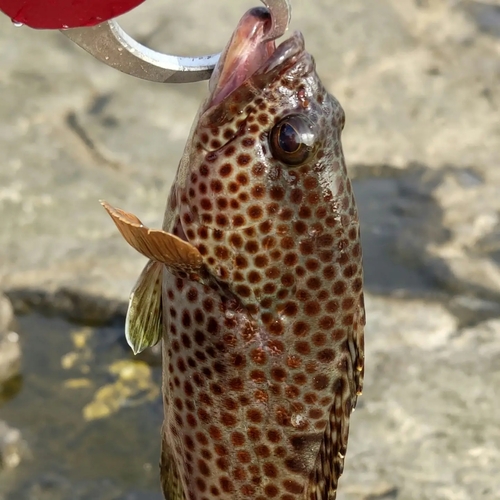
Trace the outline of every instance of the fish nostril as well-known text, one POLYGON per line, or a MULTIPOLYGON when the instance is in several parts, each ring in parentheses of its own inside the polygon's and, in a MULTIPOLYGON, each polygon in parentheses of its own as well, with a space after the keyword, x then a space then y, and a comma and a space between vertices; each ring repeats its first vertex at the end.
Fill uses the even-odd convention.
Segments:
POLYGON ((265 25, 266 30, 270 28, 271 22, 271 14, 269 10, 267 8, 263 7, 255 7, 251 9, 250 8, 249 14, 261 20, 266 21, 266 27, 265 25))

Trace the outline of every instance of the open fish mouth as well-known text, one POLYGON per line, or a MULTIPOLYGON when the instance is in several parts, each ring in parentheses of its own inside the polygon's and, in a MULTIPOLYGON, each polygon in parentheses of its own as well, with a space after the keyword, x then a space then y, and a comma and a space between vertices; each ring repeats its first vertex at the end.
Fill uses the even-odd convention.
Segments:
POLYGON ((276 41, 267 39, 267 34, 271 26, 271 19, 269 11, 261 7, 249 10, 241 19, 229 43, 224 51, 211 79, 209 85, 210 96, 207 107, 213 107, 220 103, 247 80, 257 74, 265 74, 283 66, 287 68, 293 65, 301 54, 305 52, 304 40, 301 32, 296 32, 288 39, 283 42, 276 48, 276 41))

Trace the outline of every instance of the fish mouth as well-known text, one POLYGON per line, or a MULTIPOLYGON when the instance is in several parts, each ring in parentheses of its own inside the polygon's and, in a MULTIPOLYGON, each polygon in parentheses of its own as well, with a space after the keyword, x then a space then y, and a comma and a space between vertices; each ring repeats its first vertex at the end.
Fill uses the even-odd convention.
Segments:
POLYGON ((268 75, 272 77, 275 71, 279 69, 285 70, 295 64, 300 54, 305 52, 304 40, 301 32, 295 32, 291 37, 280 44, 277 49, 275 40, 269 40, 267 36, 271 26, 271 15, 267 8, 257 7, 246 12, 240 21, 220 59, 209 84, 210 96, 207 103, 207 109, 218 105, 251 78, 257 75, 268 75))

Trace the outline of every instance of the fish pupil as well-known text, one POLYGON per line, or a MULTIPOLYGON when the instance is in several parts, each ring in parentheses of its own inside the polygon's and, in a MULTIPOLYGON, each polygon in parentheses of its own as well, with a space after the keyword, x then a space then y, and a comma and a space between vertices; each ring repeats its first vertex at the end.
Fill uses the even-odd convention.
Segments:
POLYGON ((280 130, 279 139, 279 144, 282 150, 288 153, 292 153, 296 152, 299 148, 301 144, 298 132, 294 128, 293 126, 288 123, 286 123, 281 126, 280 130))

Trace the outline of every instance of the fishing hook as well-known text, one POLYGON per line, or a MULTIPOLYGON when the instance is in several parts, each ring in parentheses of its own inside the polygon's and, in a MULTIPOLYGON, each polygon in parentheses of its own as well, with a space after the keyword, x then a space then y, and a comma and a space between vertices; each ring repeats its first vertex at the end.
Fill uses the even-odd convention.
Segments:
MULTIPOLYGON (((110 20, 95 26, 60 30, 64 35, 97 59, 122 72, 148 81, 166 83, 184 83, 200 81, 209 79, 221 54, 216 54, 194 57, 184 57, 166 54, 153 50, 141 44, 131 37, 121 28, 116 20, 110 20)), ((272 24, 267 37, 271 40, 281 37, 287 29, 291 18, 291 7, 290 0, 261 0, 270 11, 272 24)))

